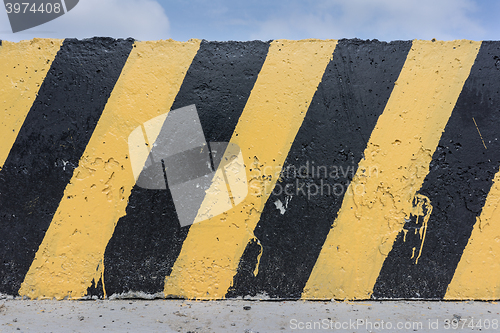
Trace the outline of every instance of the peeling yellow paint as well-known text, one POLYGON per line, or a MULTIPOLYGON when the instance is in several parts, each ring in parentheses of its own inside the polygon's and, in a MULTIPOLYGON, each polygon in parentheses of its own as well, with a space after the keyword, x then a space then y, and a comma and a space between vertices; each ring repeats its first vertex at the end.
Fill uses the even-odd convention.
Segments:
POLYGON ((111 95, 89 143, 68 185, 50 226, 20 289, 19 294, 33 298, 64 298, 77 299, 85 295, 93 279, 96 284, 103 273, 104 250, 112 235, 118 219, 125 214, 128 198, 135 183, 135 178, 129 155, 128 136, 137 127, 154 117, 159 116, 169 111, 179 90, 185 75, 199 47, 200 40, 192 40, 182 43, 169 40, 154 42, 136 42, 111 95))
POLYGON ((430 161, 479 50, 480 42, 464 41, 440 42, 414 41, 405 63, 388 102, 370 138, 354 179, 349 186, 351 195, 345 195, 341 208, 303 292, 303 299, 331 298, 340 299, 369 299, 385 258, 390 251, 396 237, 413 210, 412 202, 428 171, 430 161), (368 176, 362 171, 375 167, 379 171, 376 175, 368 176), (360 194, 359 188, 365 189, 360 194))
POLYGON ((286 156, 307 112, 310 103, 336 46, 336 41, 307 40, 303 41, 278 41, 272 41, 266 59, 233 135, 231 141, 241 148, 249 181, 249 194, 242 203, 222 214, 191 226, 179 256, 173 267, 171 275, 165 279, 164 294, 189 298, 206 299, 222 299, 231 285, 241 257, 248 242, 253 237, 253 232, 266 202, 273 189, 286 156))
POLYGON ((53 39, 34 39, 29 41, 22 41, 18 43, 3 41, 0 50, 0 103, 2 103, 0 115, 0 168, 3 166, 31 107, 37 96, 39 90, 54 59, 62 44, 63 40, 53 39))
POLYGON ((500 299, 500 276, 498 273, 500 270, 500 212, 498 209, 500 206, 500 172, 497 172, 494 178, 492 186, 480 215, 477 219, 467 245, 463 252, 462 256, 444 298, 449 300, 458 299, 471 299, 494 300, 500 299))

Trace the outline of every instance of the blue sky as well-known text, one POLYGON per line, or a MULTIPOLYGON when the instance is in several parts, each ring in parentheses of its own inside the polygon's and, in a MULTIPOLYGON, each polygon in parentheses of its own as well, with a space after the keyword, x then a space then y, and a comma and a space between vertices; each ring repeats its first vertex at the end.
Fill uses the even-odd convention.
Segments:
POLYGON ((132 37, 141 40, 173 39, 183 41, 193 38, 212 40, 295 39, 314 38, 327 39, 354 38, 386 40, 429 39, 450 40, 455 39, 500 40, 500 0, 274 0, 241 1, 230 0, 80 0, 79 4, 64 16, 40 26, 15 34, 11 32, 5 11, 0 11, 0 39, 15 41, 34 38, 63 38, 70 37, 83 38, 95 36, 132 37))

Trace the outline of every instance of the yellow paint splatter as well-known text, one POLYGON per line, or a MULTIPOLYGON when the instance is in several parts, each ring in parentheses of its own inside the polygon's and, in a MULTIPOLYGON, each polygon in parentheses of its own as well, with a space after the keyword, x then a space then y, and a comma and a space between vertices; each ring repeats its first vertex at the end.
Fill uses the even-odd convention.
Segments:
MULTIPOLYGON (((422 252, 425 240, 428 223, 433 209, 429 198, 425 196, 420 194, 416 194, 413 203, 413 207, 410 218, 411 220, 411 216, 415 216, 415 224, 419 227, 419 218, 421 218, 421 223, 419 228, 415 228, 415 234, 419 233, 419 237, 421 242, 419 249, 418 256, 416 257, 415 264, 417 264, 422 252)), ((411 259, 413 259, 416 251, 416 246, 411 250, 413 251, 411 259)))

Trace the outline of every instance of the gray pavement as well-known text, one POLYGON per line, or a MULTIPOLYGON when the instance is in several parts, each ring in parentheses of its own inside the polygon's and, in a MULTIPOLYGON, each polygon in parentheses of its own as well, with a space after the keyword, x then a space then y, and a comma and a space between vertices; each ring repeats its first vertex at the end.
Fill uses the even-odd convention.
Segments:
POLYGON ((0 302, 0 332, 199 332, 238 332, 245 333, 258 332, 262 333, 269 332, 465 332, 471 331, 490 332, 500 331, 500 306, 495 302, 438 302, 404 301, 327 302, 228 300, 207 302, 157 299, 153 300, 128 299, 124 300, 57 301, 51 300, 37 301, 3 298, 0 302))

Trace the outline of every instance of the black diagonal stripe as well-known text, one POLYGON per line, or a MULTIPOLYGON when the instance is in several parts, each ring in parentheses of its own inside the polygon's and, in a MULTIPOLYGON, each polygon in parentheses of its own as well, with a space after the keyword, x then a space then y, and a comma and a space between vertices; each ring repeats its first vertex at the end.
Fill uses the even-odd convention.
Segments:
POLYGON ((259 249, 253 241, 240 262, 240 268, 234 279, 234 287, 229 290, 228 297, 267 293, 270 297, 287 298, 299 298, 342 203, 344 193, 356 170, 372 131, 388 100, 411 46, 411 42, 382 43, 377 41, 341 40, 333 55, 333 60, 329 63, 303 123, 296 137, 283 168, 284 174, 267 202, 254 234, 260 242, 263 251, 257 276, 252 275, 259 249), (311 193, 318 192, 308 198, 308 185, 311 193))
POLYGON ((65 40, 54 60, 3 167, 0 172, 0 264, 0 292, 12 295, 16 295, 48 228, 74 170, 77 166, 105 106, 109 96, 132 48, 133 40, 116 40, 108 38, 97 38, 83 41, 65 40))
MULTIPOLYGON (((163 292, 164 287, 164 278, 169 275, 190 227, 180 228, 173 201, 169 190, 149 190, 134 186, 129 201, 125 216, 120 219, 105 252, 105 287, 108 295, 132 291, 141 291, 151 293, 163 292)), ((229 142, 266 57, 270 43, 260 42, 207 42, 203 41, 197 54, 194 58, 172 107, 173 110, 195 103, 207 142, 229 142)))
POLYGON ((467 79, 430 164, 430 171, 425 180, 419 193, 428 197, 433 208, 428 224, 425 240, 418 263, 412 257, 413 248, 420 249, 421 243, 419 237, 412 237, 412 223, 408 222, 405 228, 409 230, 405 239, 403 232, 399 234, 383 266, 374 288, 373 298, 410 298, 439 299, 443 298, 473 229, 476 219, 480 214, 491 186, 492 180, 500 165, 500 142, 499 138, 500 118, 500 42, 483 42, 475 62, 467 79), (484 139, 487 150, 483 145, 478 129, 484 139))

